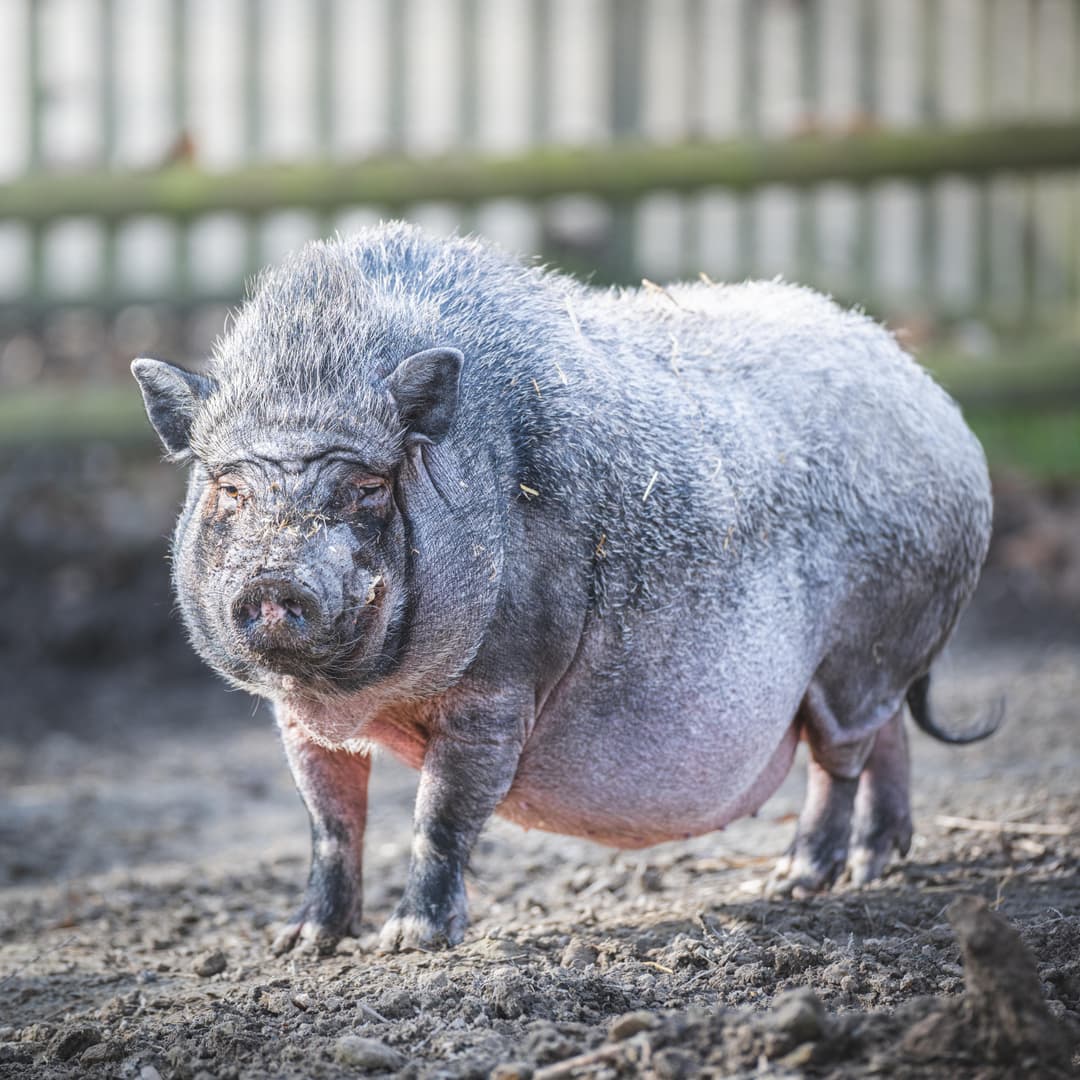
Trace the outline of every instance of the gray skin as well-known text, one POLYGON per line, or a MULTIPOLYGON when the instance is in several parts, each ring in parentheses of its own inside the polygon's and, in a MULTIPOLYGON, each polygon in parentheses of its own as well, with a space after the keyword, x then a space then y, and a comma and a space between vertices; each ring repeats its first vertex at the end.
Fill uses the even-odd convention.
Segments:
POLYGON ((220 342, 204 376, 149 359, 133 363, 151 420, 173 460, 190 463, 190 487, 174 538, 175 591, 195 649, 232 683, 272 700, 292 772, 311 817, 314 853, 306 895, 275 948, 307 941, 328 949, 358 922, 369 759, 379 745, 421 771, 406 891, 380 938, 385 949, 456 944, 468 926, 463 875, 476 836, 494 812, 522 824, 631 848, 704 833, 757 809, 787 774, 799 738, 811 748, 809 792, 791 851, 773 876, 772 890, 800 895, 828 887, 846 868, 856 883, 876 878, 893 850, 906 851, 911 836, 904 703, 910 691, 916 720, 930 731, 926 675, 975 585, 988 543, 992 507, 984 455, 953 403, 877 324, 810 291, 777 282, 600 291, 513 261, 471 239, 436 240, 394 223, 343 240, 312 244, 262 278, 220 342))

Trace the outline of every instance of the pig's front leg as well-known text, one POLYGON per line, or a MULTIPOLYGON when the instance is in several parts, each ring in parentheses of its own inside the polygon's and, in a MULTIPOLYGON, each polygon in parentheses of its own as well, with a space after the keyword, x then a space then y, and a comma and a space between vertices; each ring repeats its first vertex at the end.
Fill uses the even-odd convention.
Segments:
POLYGON ((331 952, 341 938, 357 931, 362 907, 362 854, 367 806, 367 792, 370 769, 370 754, 327 749, 310 740, 283 707, 277 708, 277 718, 292 775, 310 816, 312 840, 311 866, 303 902, 273 942, 273 953, 280 954, 299 944, 314 946, 319 952, 331 952))
POLYGON ((422 767, 414 816, 412 851, 404 895, 380 935, 380 948, 385 951, 415 948, 428 949, 454 945, 462 940, 468 923, 464 873, 471 850, 480 831, 511 786, 521 753, 520 729, 515 724, 513 733, 462 723, 455 732, 442 733, 429 742, 422 767))

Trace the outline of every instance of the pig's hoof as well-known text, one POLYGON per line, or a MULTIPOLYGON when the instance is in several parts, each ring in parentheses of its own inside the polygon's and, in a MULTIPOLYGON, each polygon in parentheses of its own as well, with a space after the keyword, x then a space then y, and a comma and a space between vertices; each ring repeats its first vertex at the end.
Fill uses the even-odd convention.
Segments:
POLYGON ((332 953, 343 935, 336 933, 314 923, 308 922, 294 923, 290 921, 275 937, 271 946, 272 955, 279 956, 292 950, 303 951, 310 949, 324 955, 332 953))
POLYGON ((277 957, 292 950, 303 951, 314 951, 321 955, 327 955, 333 953, 338 943, 343 937, 356 934, 359 929, 359 915, 354 916, 342 925, 332 925, 308 914, 305 904, 275 937, 271 945, 271 953, 277 957))
POLYGON ((801 900, 828 890, 838 879, 845 867, 845 853, 836 852, 829 859, 816 859, 806 852, 797 850, 780 859, 764 886, 765 895, 772 898, 789 898, 801 900))
POLYGON ((907 816, 884 822, 860 837, 858 828, 847 865, 851 884, 862 886, 880 877, 894 852, 905 857, 910 848, 912 833, 911 818, 907 816))
POLYGON ((463 938, 468 923, 464 913, 454 913, 441 925, 423 916, 399 911, 393 914, 381 931, 379 941, 379 952, 394 952, 414 950, 431 951, 445 948, 458 944, 463 938))

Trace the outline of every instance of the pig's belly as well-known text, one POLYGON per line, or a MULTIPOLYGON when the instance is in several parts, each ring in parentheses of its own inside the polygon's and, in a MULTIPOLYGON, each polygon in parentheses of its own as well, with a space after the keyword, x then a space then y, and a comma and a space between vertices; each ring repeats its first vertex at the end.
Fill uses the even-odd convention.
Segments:
MULTIPOLYGON (((618 848, 637 848, 712 832, 740 817, 754 813, 771 796, 790 770, 798 740, 798 728, 793 720, 751 749, 719 739, 715 745, 696 745, 688 754, 664 753, 664 747, 627 745, 618 753, 606 753, 604 744, 581 745, 577 738, 542 738, 526 747, 514 784, 496 812, 521 826, 581 837, 618 848)), ((608 748, 618 745, 618 739, 605 742, 608 748)))

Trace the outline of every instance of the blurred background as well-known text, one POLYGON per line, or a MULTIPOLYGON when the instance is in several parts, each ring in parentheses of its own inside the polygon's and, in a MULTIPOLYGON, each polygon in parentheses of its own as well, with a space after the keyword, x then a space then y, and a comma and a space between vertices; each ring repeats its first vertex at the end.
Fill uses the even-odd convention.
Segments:
MULTIPOLYGON (((250 722, 251 700, 223 692, 190 652, 172 610, 165 549, 184 477, 161 460, 127 365, 140 354, 198 366, 254 271, 309 239, 399 215, 437 232, 470 231, 598 283, 781 275, 816 286, 883 319, 958 398, 988 451, 997 493, 996 542, 960 648, 1076 646, 1080 630, 1080 0, 0 0, 0 611, 0 775, 12 796, 0 804, 0 880, 23 881, 100 858, 79 840, 84 804, 53 814, 56 791, 27 787, 30 773, 67 783, 103 745, 142 730, 190 733, 250 722)), ((109 802, 120 831, 163 790, 143 760, 110 776, 153 778, 144 803, 109 802)))

